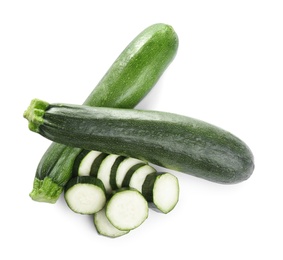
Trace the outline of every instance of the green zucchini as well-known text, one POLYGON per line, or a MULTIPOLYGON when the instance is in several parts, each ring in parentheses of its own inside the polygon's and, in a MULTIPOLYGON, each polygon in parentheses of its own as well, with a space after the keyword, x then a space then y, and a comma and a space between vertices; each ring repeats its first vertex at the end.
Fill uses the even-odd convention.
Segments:
MULTIPOLYGON (((92 106, 116 107, 125 108, 132 108, 136 106, 152 88, 175 57, 178 47, 178 38, 175 32, 171 26, 164 24, 154 24, 143 31, 128 45, 116 60, 92 92, 85 101, 83 105, 92 106)), ((52 143, 43 156, 38 165, 35 176, 33 185, 33 189, 29 196, 34 200, 41 202, 55 203, 62 192, 65 185, 71 177, 76 158, 82 151, 82 149, 69 147, 56 143, 52 143)))
POLYGON ((234 135, 220 128, 199 120, 177 114, 155 111, 94 107, 63 104, 51 104, 38 100, 33 100, 24 115, 29 121, 29 129, 53 141, 76 147, 87 149, 95 149, 103 152, 117 154, 142 160, 170 169, 194 175, 215 182, 229 184, 237 183, 248 179, 253 172, 254 166, 253 154, 247 145, 234 135))

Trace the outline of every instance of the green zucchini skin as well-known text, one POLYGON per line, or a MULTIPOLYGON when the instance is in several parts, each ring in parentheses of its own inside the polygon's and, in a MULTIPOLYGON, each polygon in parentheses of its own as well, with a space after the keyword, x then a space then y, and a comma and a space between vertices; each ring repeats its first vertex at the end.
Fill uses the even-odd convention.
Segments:
POLYGON ((140 159, 170 169, 186 173, 218 183, 229 184, 237 183, 248 179, 254 170, 254 161, 252 152, 246 144, 234 135, 220 128, 196 119, 180 115, 165 112, 93 107, 63 104, 50 104, 38 113, 36 108, 41 106, 39 100, 34 100, 24 115, 29 121, 29 129, 53 141, 71 146, 121 155, 140 159))
POLYGON ((152 88, 175 57, 178 47, 178 37, 173 28, 169 25, 160 23, 152 25, 139 34, 125 49, 117 59, 99 83, 98 82, 99 87, 95 88, 91 94, 86 100, 84 104, 90 106, 126 108, 134 108, 152 88))
MULTIPOLYGON (((88 106, 126 108, 134 108, 147 94, 152 88, 175 57, 178 47, 178 37, 175 31, 170 25, 160 23, 151 25, 134 38, 132 42, 128 45, 115 61, 98 84, 90 94, 83 104, 88 106)), ((62 144, 53 143, 46 151, 40 161, 37 168, 34 180, 33 187, 30 197, 35 201, 42 202, 55 203, 62 192, 64 186, 71 177, 72 168, 76 158, 82 149, 68 147, 62 144)))

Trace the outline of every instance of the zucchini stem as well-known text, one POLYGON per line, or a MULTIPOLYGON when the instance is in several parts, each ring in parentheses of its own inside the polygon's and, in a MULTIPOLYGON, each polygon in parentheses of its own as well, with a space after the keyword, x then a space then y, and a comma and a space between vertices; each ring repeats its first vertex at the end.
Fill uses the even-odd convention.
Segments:
POLYGON ((33 188, 32 192, 29 194, 32 199, 36 201, 43 202, 51 203, 53 204, 55 203, 62 192, 63 191, 63 187, 58 185, 59 184, 54 183, 50 177, 46 177, 42 180, 40 180, 36 178, 34 179, 33 188))
POLYGON ((25 111, 23 116, 29 121, 29 122, 28 126, 30 130, 38 133, 40 125, 43 124, 43 117, 47 108, 48 108, 49 104, 49 103, 46 102, 38 99, 33 99, 30 104, 26 111, 25 111))

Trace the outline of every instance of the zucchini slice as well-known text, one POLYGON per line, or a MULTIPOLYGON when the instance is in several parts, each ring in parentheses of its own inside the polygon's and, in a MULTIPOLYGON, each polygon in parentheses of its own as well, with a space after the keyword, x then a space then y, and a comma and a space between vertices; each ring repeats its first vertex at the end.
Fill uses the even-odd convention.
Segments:
POLYGON ((79 168, 82 161, 87 155, 90 151, 88 150, 82 150, 75 159, 74 162, 72 172, 72 176, 74 177, 79 176, 79 168))
POLYGON ((148 165, 144 165, 136 170, 132 175, 129 182, 129 187, 137 190, 142 193, 142 187, 144 182, 146 178, 149 174, 156 173, 156 171, 152 166, 148 165))
POLYGON ((110 179, 110 185, 112 189, 113 190, 117 190, 118 188, 116 181, 116 178, 117 170, 119 166, 126 158, 127 157, 121 156, 117 157, 117 158, 113 164, 111 168, 110 179))
POLYGON ((91 150, 93 151, 88 152, 87 154, 82 160, 79 166, 78 171, 78 176, 89 176, 91 172, 92 165, 97 158, 103 153, 101 152, 91 150))
POLYGON ((105 206, 106 200, 105 188, 101 180, 91 176, 80 176, 71 179, 67 184, 65 188, 65 195, 64 193, 65 200, 70 209, 75 212, 81 214, 93 214, 101 210, 105 206))
POLYGON ((148 217, 148 204, 147 202, 141 193, 134 189, 122 189, 115 192, 108 202, 106 206, 106 215, 111 224, 118 229, 124 231, 129 231, 134 229, 141 225, 148 217))
POLYGON ((92 176, 97 177, 99 168, 104 159, 110 154, 105 153, 101 153, 93 162, 91 166, 90 172, 90 176, 92 176))
POLYGON ((102 162, 98 170, 97 176, 98 180, 99 178, 103 183, 107 194, 110 194, 112 191, 111 183, 110 177, 111 179, 111 171, 112 167, 117 159, 120 157, 124 158, 124 157, 114 154, 109 154, 102 162))
MULTIPOLYGON (((162 173, 157 175, 156 176, 154 180, 153 185, 153 186, 146 187, 146 185, 142 185, 144 190, 149 189, 151 194, 152 200, 148 196, 148 201, 152 201, 156 207, 158 209, 162 212, 166 214, 173 210, 177 204, 179 200, 179 183, 177 177, 169 173, 162 173)), ((151 178, 152 176, 148 177, 151 178)), ((144 183, 147 184, 148 182, 144 183)))
POLYGON ((119 237, 129 233, 129 231, 123 231, 118 229, 114 226, 111 223, 106 216, 105 208, 94 214, 94 224, 98 233, 101 235, 113 238, 119 237))
MULTIPOLYGON (((118 166, 116 174, 116 186, 119 188, 125 187, 123 186, 123 182, 125 178, 127 175, 131 175, 131 171, 133 174, 133 169, 135 169, 144 165, 147 163, 141 160, 130 157, 128 157, 118 166)), ((124 184, 125 186, 125 183, 124 184)))
POLYGON ((137 163, 139 164, 136 164, 129 169, 126 173, 124 179, 122 183, 122 187, 129 187, 130 181, 134 173, 141 168, 142 168, 148 164, 141 163, 137 163))

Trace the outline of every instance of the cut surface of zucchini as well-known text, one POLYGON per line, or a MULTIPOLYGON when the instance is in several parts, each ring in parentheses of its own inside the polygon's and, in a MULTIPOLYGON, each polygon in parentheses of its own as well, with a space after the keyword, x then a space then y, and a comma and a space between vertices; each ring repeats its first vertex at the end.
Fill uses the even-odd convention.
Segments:
POLYGON ((127 158, 122 162, 120 164, 118 168, 117 167, 116 178, 116 182, 117 188, 121 188, 123 183, 124 179, 128 172, 131 168, 132 167, 138 164, 142 163, 146 164, 147 163, 141 160, 129 157, 130 158, 127 158))
POLYGON ((104 187, 102 182, 98 179, 94 177, 88 176, 82 176, 71 179, 67 184, 64 196, 67 204, 71 210, 77 213, 84 214, 93 214, 101 210, 105 206, 106 200, 106 196, 104 187))
POLYGON ((89 176, 90 174, 91 168, 94 161, 101 153, 102 152, 96 151, 90 151, 83 159, 80 164, 78 170, 78 175, 81 176, 89 176))
POLYGON ((137 190, 142 193, 142 186, 148 174, 155 173, 156 171, 152 166, 148 165, 144 165, 136 170, 132 175, 129 183, 129 187, 133 188, 137 190))
POLYGON ((146 165, 145 163, 139 163, 137 164, 136 164, 129 169, 126 174, 122 183, 122 188, 129 188, 130 181, 132 177, 133 174, 140 168, 146 165))
POLYGON ((111 169, 114 163, 118 157, 120 157, 119 155, 113 154, 109 154, 102 162, 98 170, 97 177, 99 179, 103 182, 105 189, 107 194, 110 194, 112 190, 111 184, 110 183, 111 169))
POLYGON ((108 202, 106 206, 106 215, 111 224, 120 230, 127 231, 134 229, 141 225, 148 217, 148 204, 144 197, 143 197, 141 193, 134 189, 123 189, 116 192, 111 198, 108 202))
POLYGON ((164 213, 168 213, 169 212, 175 207, 178 202, 179 198, 179 185, 177 177, 169 173, 164 173, 157 175, 157 176, 154 183, 153 190, 153 202, 156 207, 164 213))
POLYGON ((98 233, 101 235, 102 235, 113 238, 119 237, 128 233, 130 232, 128 231, 123 231, 118 229, 114 226, 111 223, 106 216, 105 209, 104 207, 103 209, 98 212, 94 214, 94 224, 98 233))

